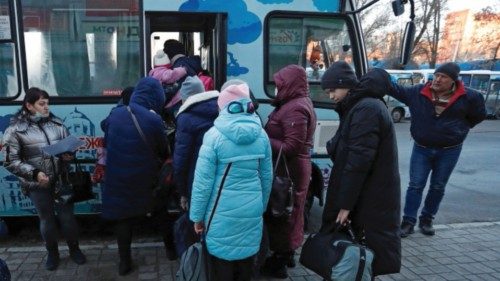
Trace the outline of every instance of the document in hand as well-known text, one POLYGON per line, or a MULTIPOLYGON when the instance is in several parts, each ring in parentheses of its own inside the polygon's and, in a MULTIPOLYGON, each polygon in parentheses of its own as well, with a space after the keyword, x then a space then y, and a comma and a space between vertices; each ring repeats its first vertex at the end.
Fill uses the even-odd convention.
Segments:
POLYGON ((42 151, 52 156, 56 156, 62 153, 71 153, 75 152, 78 148, 84 144, 85 144, 85 142, 74 136, 71 135, 61 140, 55 144, 46 146, 42 148, 42 151))

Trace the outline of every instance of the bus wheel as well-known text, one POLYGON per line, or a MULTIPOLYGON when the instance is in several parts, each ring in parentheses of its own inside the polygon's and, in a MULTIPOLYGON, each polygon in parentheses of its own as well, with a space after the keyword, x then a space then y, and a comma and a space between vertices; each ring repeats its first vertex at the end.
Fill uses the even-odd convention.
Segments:
POLYGON ((391 114, 392 118, 394 123, 399 123, 402 119, 404 115, 404 112, 400 109, 394 109, 391 114))

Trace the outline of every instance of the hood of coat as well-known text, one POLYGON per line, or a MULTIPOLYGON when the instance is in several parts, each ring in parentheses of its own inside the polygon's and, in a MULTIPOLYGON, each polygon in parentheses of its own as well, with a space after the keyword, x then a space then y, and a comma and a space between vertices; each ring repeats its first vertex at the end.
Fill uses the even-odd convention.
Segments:
POLYGON ((134 89, 134 91, 130 100, 130 104, 136 104, 144 107, 149 110, 154 110, 157 114, 161 114, 163 107, 165 103, 165 96, 164 91, 159 81, 151 77, 145 77, 141 78, 134 89))
MULTIPOLYGON (((261 123, 259 117, 254 113, 239 113, 233 114, 228 112, 227 107, 220 111, 219 115, 215 121, 214 126, 225 136, 233 142, 237 144, 243 145, 252 143, 260 136, 262 129, 261 123)), ((251 99, 241 99, 240 102, 245 103, 251 102, 251 99)))
POLYGON ((381 100, 385 102, 383 98, 389 92, 392 87, 390 76, 385 70, 378 68, 374 68, 367 73, 361 78, 357 87, 351 90, 347 96, 340 104, 340 110, 344 113, 354 106, 357 102, 363 98, 368 97, 376 98, 381 100))
POLYGON ((305 69, 297 65, 289 65, 276 72, 273 77, 275 82, 278 92, 276 97, 272 105, 278 106, 285 103, 290 100, 296 98, 309 96, 307 78, 306 74, 305 69))
POLYGON ((202 116, 213 117, 215 118, 218 114, 218 110, 217 99, 219 95, 218 91, 214 90, 193 95, 189 97, 186 100, 179 109, 177 116, 184 112, 190 112, 197 115, 202 116))

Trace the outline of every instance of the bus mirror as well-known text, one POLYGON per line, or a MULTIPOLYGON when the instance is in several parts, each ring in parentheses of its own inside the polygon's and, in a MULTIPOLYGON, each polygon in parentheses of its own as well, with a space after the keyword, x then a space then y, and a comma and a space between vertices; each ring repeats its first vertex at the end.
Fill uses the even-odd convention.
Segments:
POLYGON ((342 45, 342 50, 345 52, 349 51, 351 47, 350 45, 342 45))
POLYGON ((409 21, 411 22, 407 22, 402 40, 401 46, 400 63, 402 65, 406 65, 410 59, 413 47, 413 43, 416 29, 415 24, 413 21, 409 21))
POLYGON ((392 8, 393 12, 396 17, 402 15, 404 12, 404 6, 401 0, 395 0, 393 1, 392 2, 392 8))

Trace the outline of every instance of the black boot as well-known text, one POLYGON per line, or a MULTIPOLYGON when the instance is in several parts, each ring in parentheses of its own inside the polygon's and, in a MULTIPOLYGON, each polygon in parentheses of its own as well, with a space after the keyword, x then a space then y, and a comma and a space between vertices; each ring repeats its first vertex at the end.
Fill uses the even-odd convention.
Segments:
POLYGON ((273 254, 271 257, 267 258, 262 268, 261 269, 261 275, 269 277, 271 277, 279 279, 284 279, 288 278, 287 269, 286 265, 289 261, 289 256, 285 257, 281 255, 273 254))
POLYGON ((421 217, 419 223, 419 227, 421 231, 424 235, 432 236, 435 234, 435 230, 433 227, 432 223, 432 219, 428 218, 425 218, 421 217))
POLYGON ((69 249, 69 253, 71 258, 76 264, 81 265, 86 263, 86 258, 84 254, 82 252, 79 247, 78 241, 67 241, 67 244, 69 249))
POLYGON ((52 271, 56 270, 59 264, 59 254, 57 242, 56 244, 46 245, 46 248, 48 252, 47 260, 46 261, 45 268, 50 271, 52 271))
POLYGON ((295 251, 291 251, 290 256, 289 254, 288 260, 286 266, 290 268, 294 268, 296 266, 295 257, 294 259, 295 253, 295 251))
POLYGON ((163 239, 165 248, 166 254, 168 260, 172 261, 177 259, 177 255, 174 242, 173 243, 172 239, 165 238, 163 239))
POLYGON ((405 221, 403 221, 401 225, 400 234, 401 237, 404 238, 410 235, 410 234, 414 233, 414 225, 409 222, 405 221))
POLYGON ((121 276, 126 275, 132 271, 132 270, 131 250, 130 245, 122 245, 124 246, 119 245, 119 254, 120 258, 119 267, 119 275, 121 276))

